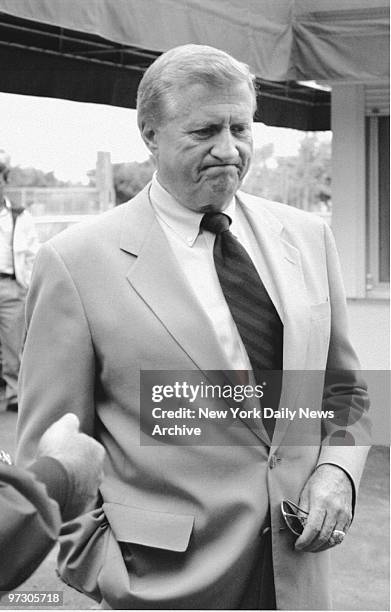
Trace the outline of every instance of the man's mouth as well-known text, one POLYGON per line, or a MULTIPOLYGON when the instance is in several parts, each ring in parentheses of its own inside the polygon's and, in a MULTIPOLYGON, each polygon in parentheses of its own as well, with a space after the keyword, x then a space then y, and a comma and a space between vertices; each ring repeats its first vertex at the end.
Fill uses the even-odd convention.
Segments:
POLYGON ((208 174, 209 175, 216 175, 229 172, 232 171, 238 172, 240 171, 240 167, 236 164, 217 164, 215 165, 211 165, 205 166, 202 170, 208 174))

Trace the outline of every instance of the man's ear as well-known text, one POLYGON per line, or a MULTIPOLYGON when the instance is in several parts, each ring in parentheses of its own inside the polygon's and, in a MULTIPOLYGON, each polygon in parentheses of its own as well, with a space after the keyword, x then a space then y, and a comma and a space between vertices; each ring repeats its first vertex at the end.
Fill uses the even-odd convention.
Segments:
POLYGON ((144 142, 153 156, 156 158, 158 150, 157 137, 157 130, 156 128, 146 124, 147 123, 142 123, 140 130, 141 135, 144 142))

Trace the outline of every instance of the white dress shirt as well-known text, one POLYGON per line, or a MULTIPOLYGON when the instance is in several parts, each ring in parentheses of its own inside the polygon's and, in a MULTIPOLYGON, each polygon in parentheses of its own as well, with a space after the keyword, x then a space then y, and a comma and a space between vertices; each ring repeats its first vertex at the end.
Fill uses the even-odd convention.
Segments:
POLYGON ((11 211, 11 206, 8 200, 4 197, 5 203, 0 210, 0 273, 14 274, 12 244, 13 223, 11 211))
MULTIPOLYGON (((213 250, 215 234, 199 228, 204 213, 192 211, 181 204, 166 191, 160 184, 155 173, 153 177, 150 192, 150 199, 159 223, 186 278, 204 311, 210 319, 218 341, 227 358, 232 370, 251 370, 249 359, 241 338, 222 291, 214 263, 213 250)), ((241 208, 234 198, 224 212, 233 220, 230 229, 247 251, 257 268, 256 262, 261 257, 261 253, 254 253, 255 241, 251 240, 252 230, 241 208)), ((219 369, 218 363, 215 369, 219 369)))

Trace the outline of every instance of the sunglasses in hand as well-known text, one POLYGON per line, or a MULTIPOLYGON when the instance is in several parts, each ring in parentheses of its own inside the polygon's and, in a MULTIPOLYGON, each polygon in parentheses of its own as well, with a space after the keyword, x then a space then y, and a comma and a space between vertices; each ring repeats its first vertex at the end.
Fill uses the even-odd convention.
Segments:
POLYGON ((301 508, 293 502, 286 499, 281 501, 281 512, 287 526, 291 532, 297 536, 300 536, 304 529, 309 512, 301 508))

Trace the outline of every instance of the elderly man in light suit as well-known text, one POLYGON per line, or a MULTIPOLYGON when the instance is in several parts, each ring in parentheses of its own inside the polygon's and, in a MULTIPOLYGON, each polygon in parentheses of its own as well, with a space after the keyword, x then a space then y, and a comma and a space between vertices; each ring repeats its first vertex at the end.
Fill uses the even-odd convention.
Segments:
MULTIPOLYGON (((315 400, 302 375, 305 370, 351 370, 350 386, 319 387, 315 403, 340 406, 365 397, 365 389, 354 374, 358 362, 347 336, 346 307, 337 256, 330 230, 318 217, 238 192, 252 157, 251 125, 256 102, 253 81, 247 67, 220 50, 189 44, 163 54, 145 73, 138 92, 138 120, 141 133, 157 164, 156 177, 136 198, 87 224, 70 229, 45 244, 39 253, 27 306, 28 327, 21 379, 22 411, 19 424, 19 461, 25 465, 33 456, 36 443, 44 428, 67 410, 77 413, 84 431, 97 437, 108 453, 99 506, 64 527, 59 562, 62 579, 111 608, 158 609, 238 609, 243 608, 324 609, 330 606, 328 569, 330 549, 349 528, 355 496, 368 449, 361 446, 332 445, 320 424, 312 425, 311 444, 286 444, 291 427, 287 419, 277 420, 271 443, 264 428, 245 423, 221 430, 219 445, 140 444, 140 370, 204 371, 209 370, 255 370, 253 354, 223 290, 213 253, 218 237, 202 223, 205 216, 221 213, 251 258, 273 322, 271 346, 267 347, 268 328, 262 337, 254 332, 255 350, 267 348, 285 372, 300 371, 295 379, 283 378, 280 405, 304 406, 315 400), (300 503, 309 513, 305 529, 296 542, 282 520, 279 503, 286 497, 300 503)), ((348 427, 350 439, 361 437, 367 418, 363 415, 348 427)), ((255 326, 264 313, 254 309, 255 326)))

